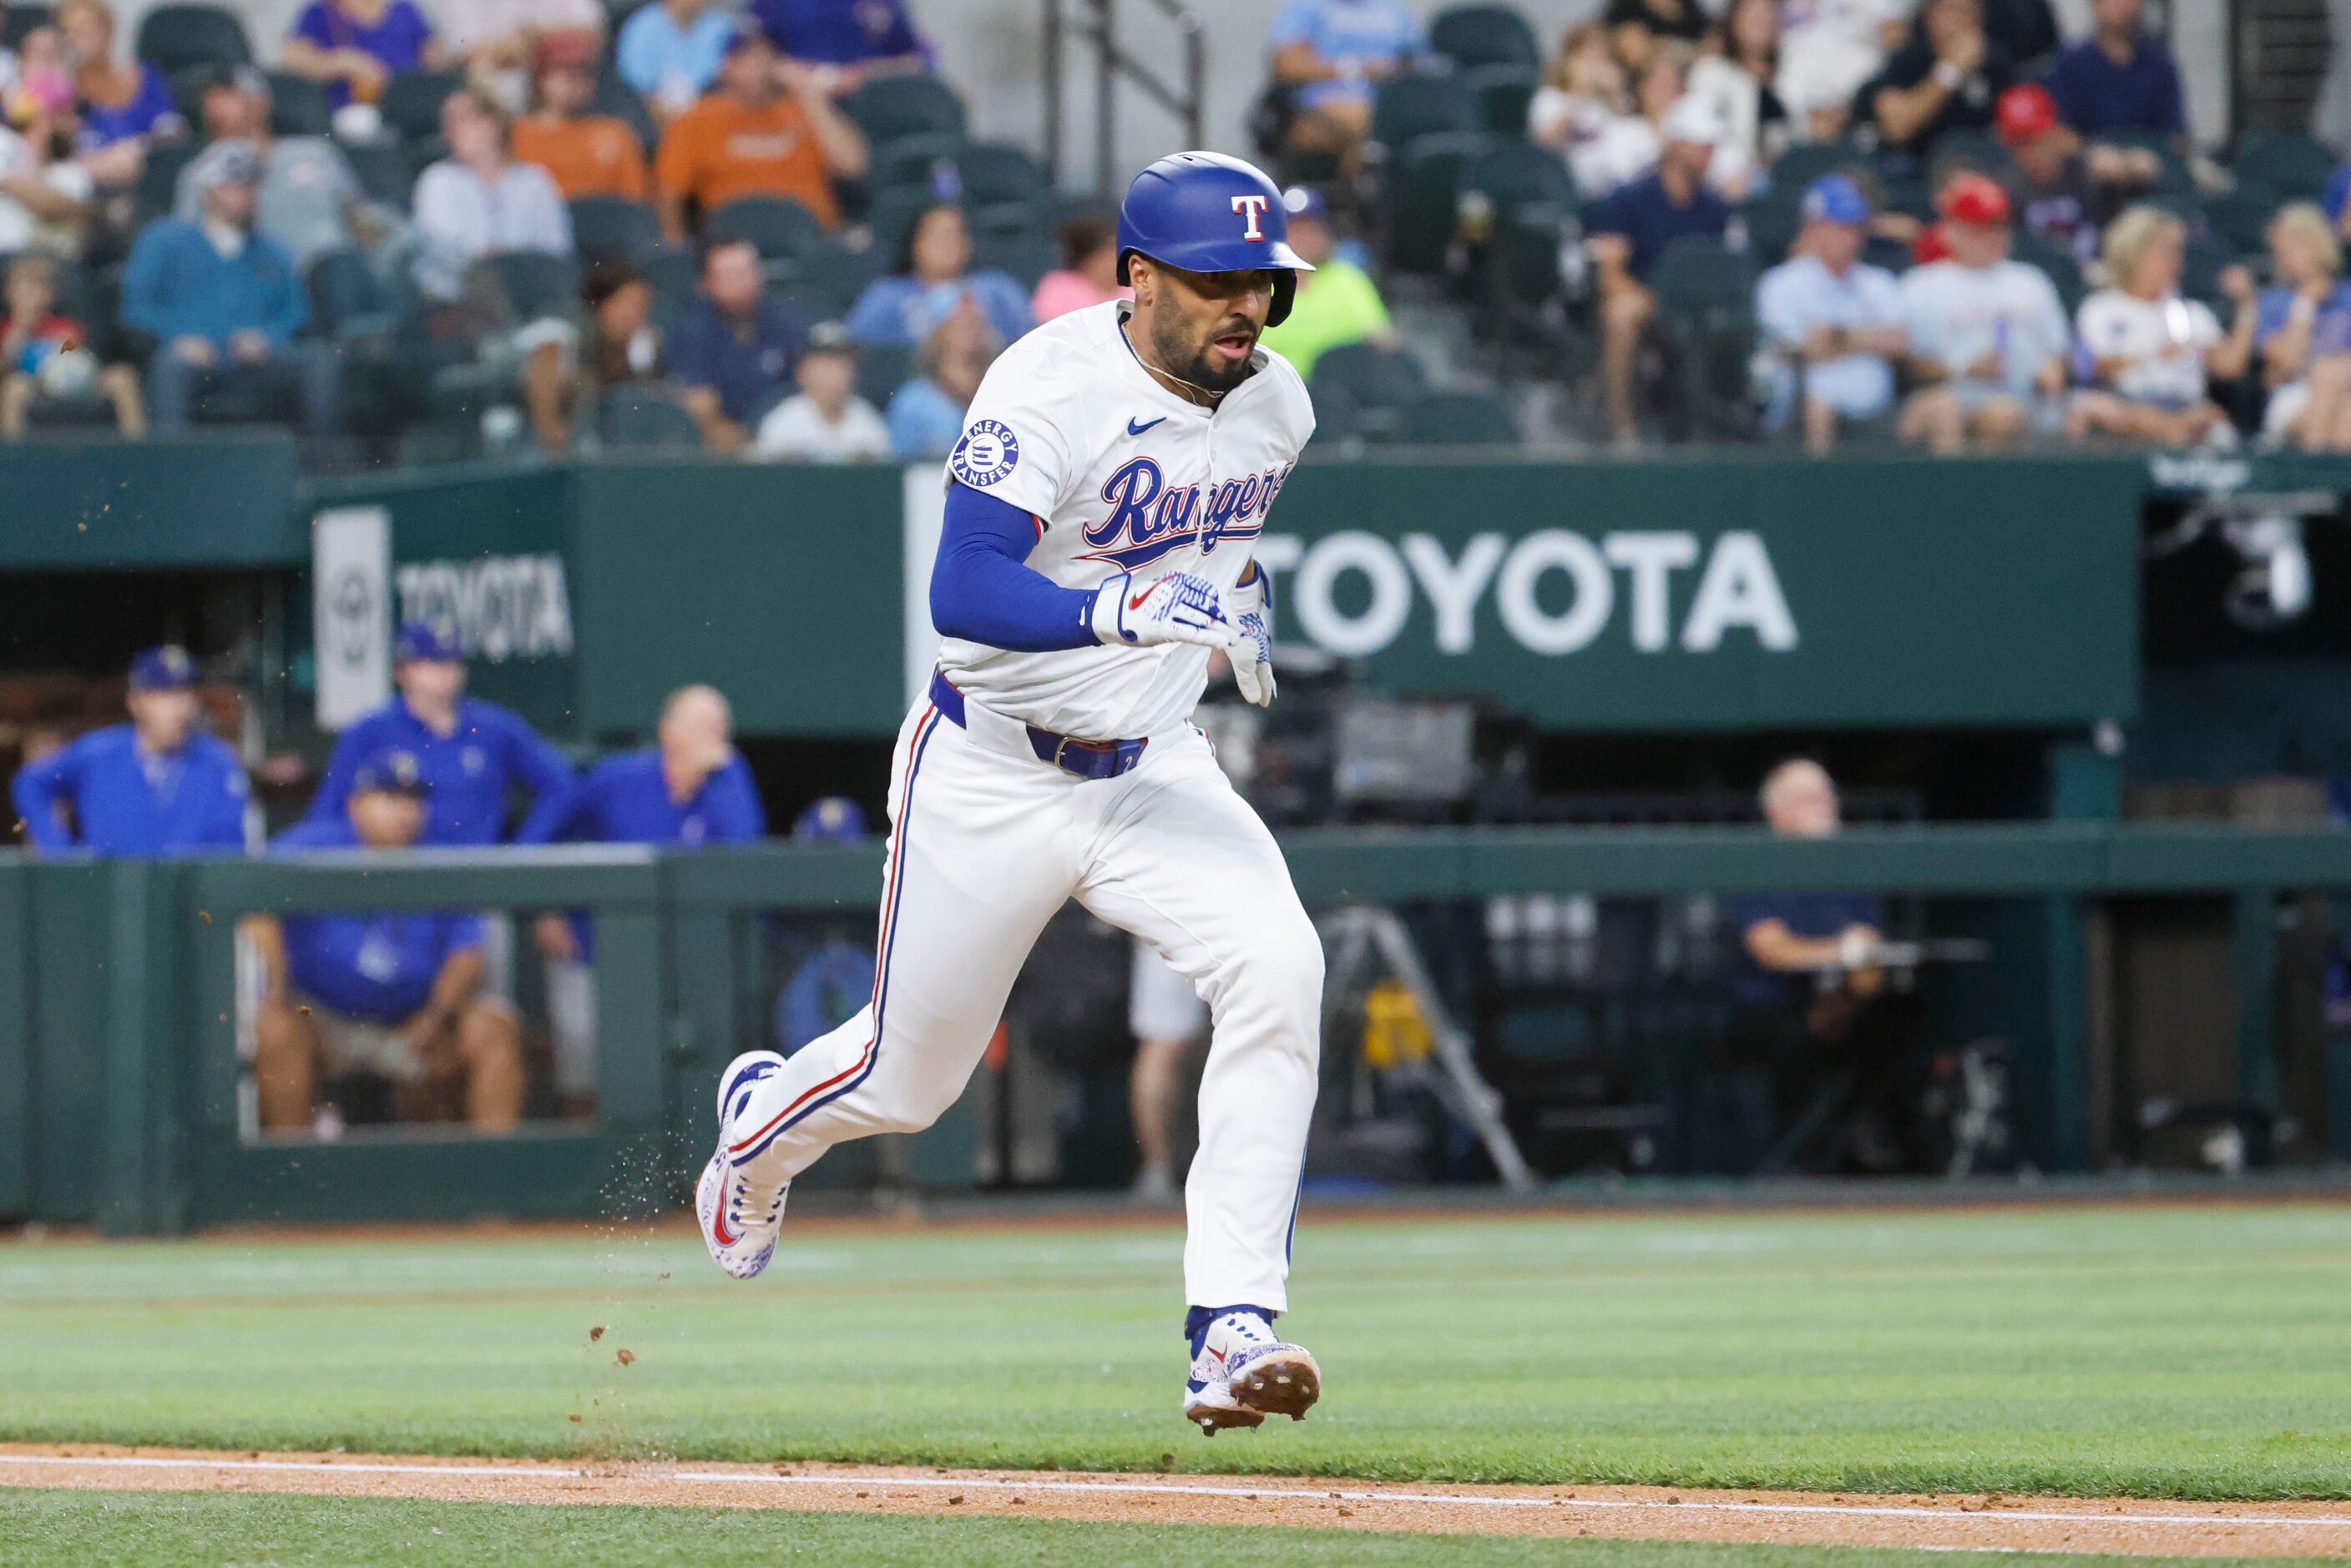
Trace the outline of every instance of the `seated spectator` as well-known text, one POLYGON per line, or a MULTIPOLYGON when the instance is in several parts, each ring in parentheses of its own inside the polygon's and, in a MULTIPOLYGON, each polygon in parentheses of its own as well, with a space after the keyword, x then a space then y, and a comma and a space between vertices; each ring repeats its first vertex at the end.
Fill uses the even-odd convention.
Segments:
POLYGON ((738 26, 732 12, 704 0, 653 0, 632 12, 618 34, 616 68, 621 79, 644 99, 657 120, 665 121, 691 106, 716 79, 725 49, 738 26))
POLYGON ((80 323, 54 312, 57 296, 57 263, 37 252, 16 255, 7 263, 5 317, 0 319, 0 436, 12 441, 22 437, 32 408, 44 401, 79 398, 95 390, 111 402, 120 433, 132 440, 144 436, 146 427, 145 410, 136 374, 127 364, 100 365, 88 346, 88 335, 80 323))
POLYGON ((891 434, 880 413, 855 392, 859 345, 839 323, 823 323, 812 330, 794 373, 799 391, 767 414, 757 432, 755 455, 762 459, 828 463, 879 460, 890 455, 891 434))
MULTIPOLYGON (((1864 1115, 1886 1114, 1899 1121, 1902 1109, 1886 1103, 1886 1081, 1898 1071, 1901 1040, 1884 1004, 1884 972, 1872 961, 1885 943, 1886 915, 1880 899, 1855 894, 1773 893, 1735 895, 1724 901, 1725 919, 1740 939, 1733 1012, 1725 1044, 1731 1065, 1763 1078, 1765 1103, 1753 1109, 1750 1140, 1759 1154, 1769 1136, 1793 1121, 1829 1073, 1842 1070, 1867 1086, 1856 1096, 1864 1115)), ((1840 831, 1840 806, 1834 783, 1818 763, 1798 758, 1775 767, 1760 790, 1760 803, 1771 832, 1780 837, 1814 839, 1832 837, 1840 831)), ((1900 1161, 1876 1153, 1894 1142, 1884 1127, 1874 1127, 1864 1165, 1888 1169, 1900 1161)), ((1858 1128, 1841 1128, 1850 1144, 1858 1128)))
POLYGON ((1292 187, 1284 193, 1292 249, 1314 269, 1298 274, 1290 314, 1278 326, 1265 329, 1259 341, 1288 358, 1301 377, 1309 377, 1321 354, 1334 347, 1368 340, 1391 348, 1397 340, 1376 284, 1362 268, 1336 255, 1327 205, 1320 193, 1309 187, 1292 187))
POLYGON ((1685 95, 1686 69, 1680 52, 1669 49, 1655 51, 1635 78, 1633 110, 1631 113, 1595 116, 1587 120, 1587 134, 1570 152, 1570 169, 1586 200, 1602 197, 1655 170, 1665 141, 1661 128, 1664 118, 1685 95))
POLYGON ((69 257, 80 255, 98 190, 90 172, 73 157, 70 107, 56 111, 37 110, 26 116, 20 128, 0 123, 0 255, 12 255, 37 248, 69 257))
POLYGON ((719 452, 739 452, 749 439, 745 424, 759 402, 791 376, 807 335, 802 320, 788 303, 766 296, 758 253, 751 242, 740 240, 714 244, 705 255, 702 297, 673 327, 667 345, 671 380, 681 389, 682 401, 700 426, 705 446, 719 452))
POLYGON ((2258 296, 2252 346, 2258 350, 2266 398, 2261 433, 2268 442, 2312 450, 2340 450, 2351 444, 2351 285, 2341 280, 2341 246, 2323 211, 2311 203, 2292 203, 2280 209, 2267 228, 2274 283, 2258 296))
POLYGON ((1603 371, 1613 430, 1620 444, 1635 442, 1635 371, 1640 344, 1656 306, 1646 279, 1671 241, 1687 235, 1722 235, 1729 224, 1729 206, 1708 186, 1706 175, 1725 131, 1719 111, 1702 100, 1685 98, 1665 116, 1665 149, 1655 172, 1621 187, 1585 209, 1589 250, 1598 273, 1603 327, 1603 371))
POLYGON ((2015 79, 2014 60, 1985 31, 1980 0, 1921 0, 1913 34, 1856 97, 1855 118, 1872 120, 1887 144, 1923 155, 1941 134, 1953 130, 1982 131, 1991 127, 1994 99, 2015 79))
MULTIPOLYGON (((506 1001, 485 994, 485 925, 476 915, 439 912, 320 914, 257 918, 250 924, 266 980, 256 1023, 255 1069, 263 1131, 295 1134, 313 1127, 321 1080, 364 1072, 391 1081, 402 1121, 446 1120, 454 1108, 477 1131, 510 1131, 520 1118, 525 1077, 517 1020, 506 1001)), ((272 852, 360 849, 385 852, 408 849, 423 836, 433 790, 413 755, 389 749, 368 758, 356 768, 343 809, 332 816, 313 815, 273 841, 272 852)))
POLYGON ((333 435, 338 426, 336 363, 325 345, 298 342, 294 335, 308 318, 308 301, 290 258, 276 243, 254 231, 262 172, 259 159, 247 147, 231 146, 218 157, 200 197, 198 220, 162 219, 141 231, 130 251, 120 312, 124 323, 157 340, 149 375, 149 405, 155 431, 167 436, 185 434, 198 395, 224 380, 295 386, 298 391, 304 427, 314 438, 333 435))
POLYGON ((2144 206, 2127 210, 2107 230, 2103 255, 2110 284, 2084 299, 2076 319, 2081 351, 2095 386, 2075 395, 2066 426, 2076 440, 2096 433, 2179 447, 2207 440, 2233 445, 2236 434, 2224 411, 2208 396, 2208 373, 2241 374, 2250 361, 2257 317, 2253 284, 2241 266, 2225 269, 2220 285, 2238 305, 2234 331, 2225 335, 2213 313, 2202 301, 2184 299, 2179 291, 2187 236, 2184 222, 2161 209, 2144 206))
POLYGON ((469 83, 490 93, 512 115, 525 110, 542 50, 551 47, 566 57, 584 58, 591 73, 602 52, 605 13, 599 0, 465 0, 442 9, 441 45, 453 60, 463 62, 469 83))
MULTIPOLYGON (((141 145, 150 138, 179 136, 187 129, 162 72, 150 63, 116 58, 116 20, 105 0, 63 0, 55 12, 55 21, 74 67, 74 87, 79 102, 80 150, 85 155, 125 143, 141 145)), ((120 169, 87 164, 101 183, 125 183, 138 172, 135 159, 120 169)))
POLYGON ((2052 424, 2065 382, 2070 335, 2062 302, 2046 274, 2009 257, 2011 207, 2004 189, 1988 175, 1969 172, 1949 181, 1938 203, 1948 257, 1912 268, 1900 278, 1904 326, 1908 336, 1913 376, 1928 384, 1909 398, 1900 415, 1899 431, 1904 440, 1926 442, 1937 453, 1957 453, 1971 444, 2007 444, 2052 424))
POLYGON ((1802 198, 1802 227, 1792 257, 1763 275, 1757 289, 1757 316, 1766 344, 1785 361, 1767 425, 1782 426, 1791 412, 1800 408, 1805 448, 1816 455, 1831 450, 1840 422, 1877 420, 1892 410, 1895 392, 1894 363, 1907 350, 1898 283, 1888 271, 1859 261, 1871 217, 1869 203, 1851 177, 1834 173, 1814 181, 1802 198))
POLYGON ((1711 22, 1708 15, 1695 0, 1609 0, 1601 16, 1614 53, 1629 73, 1639 74, 1663 46, 1695 47, 1706 37, 1711 22))
POLYGON ((2003 91, 1996 102, 1996 133, 2012 159, 2007 180, 2023 228, 2043 236, 2085 266, 2095 258, 2104 225, 2119 213, 2132 193, 2152 183, 2161 173, 2160 161, 2149 150, 2095 142, 2088 146, 2057 118, 2056 101, 2040 83, 2021 83, 2003 91))
POLYGON ((418 286, 428 298, 447 302, 461 298, 472 267, 486 256, 517 251, 571 256, 574 246, 569 207, 547 170, 512 156, 512 124, 496 100, 475 88, 454 92, 442 108, 442 127, 450 153, 421 172, 413 194, 413 216, 419 243, 415 271, 418 286))
POLYGON ((175 193, 174 215, 193 222, 201 215, 202 191, 214 181, 220 159, 238 146, 259 156, 262 170, 256 229, 287 252, 298 274, 325 251, 348 247, 383 252, 394 244, 405 224, 370 199, 340 147, 329 138, 311 136, 275 137, 270 129, 272 93, 266 75, 250 66, 222 68, 203 89, 200 115, 210 144, 181 172, 175 193))
POLYGON ((1709 37, 1709 50, 1694 62, 1688 72, 1687 91, 1714 103, 1729 129, 1725 146, 1738 148, 1750 162, 1767 166, 1792 140, 1787 111, 1774 87, 1778 70, 1780 29, 1780 0, 1732 0, 1709 37))
POLYGON ((1617 122, 1636 119, 1626 89, 1627 77, 1609 47, 1605 31, 1595 21, 1569 30, 1529 106, 1529 138, 1560 155, 1567 163, 1581 191, 1587 195, 1601 194, 1616 183, 1614 157, 1602 148, 1617 122))
POLYGON ((1040 324, 1071 311, 1133 296, 1131 290, 1116 283, 1115 223, 1105 214, 1085 212, 1069 219, 1058 235, 1063 266, 1041 278, 1030 299, 1032 319, 1040 324))
POLYGON ((202 728, 195 664, 184 648, 167 644, 141 653, 131 664, 127 702, 131 722, 94 730, 19 770, 12 786, 13 800, 29 846, 46 855, 82 850, 108 857, 156 857, 212 851, 240 853, 246 847, 249 782, 233 747, 202 728))
POLYGON ((14 53, 0 47, 0 113, 10 125, 22 129, 41 122, 74 122, 77 99, 71 54, 61 33, 51 22, 28 26, 17 41, 14 53))
POLYGON ((1846 131, 1852 101, 1859 89, 1883 68, 1890 53, 1900 47, 1909 32, 1907 0, 1787 0, 1782 13, 1775 89, 1791 117, 1796 140, 1833 141, 1846 131))
POLYGON ((930 69, 930 48, 908 14, 904 0, 752 0, 748 9, 780 57, 780 68, 789 87, 802 77, 818 91, 833 97, 847 93, 878 76, 924 73, 930 69))
POLYGON ((909 346, 916 343, 956 297, 971 297, 1000 341, 1011 342, 1034 326, 1026 292, 1009 275, 993 269, 971 272, 972 243, 964 214, 954 203, 940 203, 926 209, 905 228, 892 274, 867 285, 844 321, 860 342, 909 346))
MULTIPOLYGON (((766 821, 757 785, 731 739, 731 710, 724 695, 707 685, 689 685, 672 694, 663 706, 654 747, 606 759, 585 775, 567 817, 548 825, 548 842, 645 844, 690 848, 755 841, 766 834, 766 821)), ((549 963, 549 1009, 554 1026, 555 1086, 568 1113, 592 1111, 596 1089, 596 991, 592 969, 593 931, 586 915, 549 913, 538 917, 534 938, 549 963)))
POLYGON ((549 383, 526 377, 525 391, 529 420, 542 450, 551 455, 569 450, 573 422, 585 411, 594 410, 602 393, 617 386, 661 382, 664 379, 661 335, 652 319, 653 296, 650 285, 629 261, 618 256, 601 255, 590 258, 581 283, 582 328, 577 365, 549 383))
POLYGON ((936 324, 922 339, 915 358, 916 378, 899 387, 886 411, 893 455, 906 460, 946 456, 960 437, 965 414, 987 369, 1003 347, 971 295, 954 298, 936 324))
POLYGON ((617 118, 589 111, 596 91, 596 46, 592 36, 574 33, 551 36, 542 40, 536 54, 535 110, 514 124, 513 155, 518 162, 544 168, 566 200, 587 196, 613 196, 642 202, 650 196, 644 153, 629 124, 617 118))
POLYGON ((670 122, 657 152, 654 173, 664 233, 674 244, 685 242, 689 203, 705 214, 741 196, 774 196, 799 201, 830 228, 841 218, 831 180, 857 178, 865 172, 870 156, 862 136, 806 74, 793 76, 790 92, 779 89, 778 57, 763 34, 745 26, 729 39, 714 89, 670 122))
POLYGON ((465 659, 455 637, 427 622, 411 620, 398 629, 392 652, 396 695, 346 727, 339 736, 305 820, 338 823, 368 759, 393 750, 411 756, 434 803, 420 841, 444 846, 483 846, 505 841, 511 797, 519 791, 531 798, 530 812, 515 836, 522 841, 544 841, 547 823, 566 814, 576 781, 570 764, 522 717, 501 706, 467 695, 465 659))
POLYGON ((2092 36, 2061 51, 2046 80, 2065 124, 2087 138, 2116 132, 2145 132, 2167 136, 2184 148, 2187 131, 2183 93, 2178 68, 2166 45, 2144 25, 2142 0, 2090 0, 2094 25, 2092 36))
POLYGON ((442 67, 447 55, 423 14, 409 0, 310 0, 297 16, 282 50, 281 64, 289 72, 325 84, 337 110, 354 102, 374 104, 393 75, 442 67))
POLYGON ((1350 172, 1358 165, 1361 143, 1369 131, 1377 86, 1407 68, 1424 46, 1421 25, 1402 0, 1290 0, 1275 15, 1269 33, 1271 79, 1295 96, 1288 136, 1291 152, 1335 156, 1350 172))

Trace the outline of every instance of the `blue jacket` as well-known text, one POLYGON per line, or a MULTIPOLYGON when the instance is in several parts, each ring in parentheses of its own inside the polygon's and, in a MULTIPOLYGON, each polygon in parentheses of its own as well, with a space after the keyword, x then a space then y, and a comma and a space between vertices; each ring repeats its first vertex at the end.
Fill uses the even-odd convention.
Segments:
MULTIPOLYGON (((401 1024, 423 1009, 450 956, 484 945, 480 918, 465 911, 422 912, 340 912, 286 916, 283 921, 287 974, 293 988, 340 1013, 384 1024, 401 1024)), ((272 852, 358 848, 360 841, 347 816, 305 821, 273 840, 272 852)))
POLYGON ((248 234, 244 249, 235 258, 223 257, 197 223, 162 218, 141 232, 131 247, 123 286, 121 319, 165 342, 183 336, 199 337, 222 346, 237 332, 254 329, 265 333, 274 350, 283 350, 308 318, 308 299, 285 250, 258 233, 248 234))
POLYGON ((550 822, 537 813, 517 842, 558 841, 673 845, 743 842, 764 837, 767 820, 749 769, 739 754, 709 776, 694 796, 682 805, 670 800, 658 747, 649 747, 607 759, 592 768, 573 793, 569 810, 550 822), (546 833, 544 840, 530 836, 532 829, 546 833))
POLYGON ((177 755, 150 758, 140 753, 132 726, 127 723, 88 733, 57 752, 19 770, 12 786, 13 801, 31 843, 42 852, 59 852, 78 847, 115 858, 168 856, 204 850, 240 852, 246 847, 245 815, 249 783, 233 748, 214 736, 198 731, 177 755), (58 805, 71 804, 79 836, 68 831, 57 814, 58 805))
POLYGON ((500 706, 471 698, 460 700, 455 733, 444 738, 414 716, 398 695, 342 731, 305 821, 344 822, 352 776, 361 763, 383 750, 398 748, 413 754, 431 791, 422 844, 446 846, 486 846, 504 840, 509 791, 518 784, 533 795, 533 806, 517 838, 525 842, 547 841, 552 835, 548 824, 566 816, 579 781, 568 760, 521 717, 500 706))

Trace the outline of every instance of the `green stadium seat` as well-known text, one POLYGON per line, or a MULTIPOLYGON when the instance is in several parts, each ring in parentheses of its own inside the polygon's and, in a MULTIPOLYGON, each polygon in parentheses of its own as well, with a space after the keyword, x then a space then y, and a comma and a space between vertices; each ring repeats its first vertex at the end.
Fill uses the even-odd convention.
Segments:
POLYGON ((914 350, 899 345, 865 344, 860 347, 856 392, 878 409, 884 409, 898 387, 914 377, 914 350))
POLYGON ((581 256, 611 255, 634 259, 647 254, 662 243, 658 218, 648 205, 624 197, 597 195, 574 198, 569 204, 576 249, 581 256))
POLYGON ((983 234, 975 238, 973 270, 994 269, 1008 274, 1032 293, 1041 277, 1061 265, 1060 249, 1051 240, 1031 234, 983 234))
POLYGON ((1532 66, 1499 64, 1472 68, 1462 72, 1459 79, 1476 95, 1480 127, 1500 136, 1523 136, 1527 130, 1531 102, 1541 84, 1540 71, 1532 66))
POLYGON ((327 88, 322 84, 283 70, 266 73, 271 93, 271 131, 277 136, 325 136, 331 130, 332 103, 327 88))
POLYGON ((1360 341, 1329 349, 1315 361, 1310 391, 1319 414, 1327 406, 1342 415, 1346 434, 1368 440, 1390 440, 1401 434, 1405 410, 1426 395, 1426 381, 1418 361, 1405 351, 1360 341))
POLYGON ((966 131, 966 109, 952 89, 931 76, 911 75, 877 78, 842 98, 839 106, 875 148, 883 148, 904 137, 944 134, 962 137, 966 131))
POLYGON ((726 204, 705 216, 705 235, 712 243, 747 240, 758 249, 763 260, 790 260, 828 244, 828 236, 820 221, 805 205, 789 198, 749 195, 726 204))
POLYGON ((569 317, 577 308, 580 296, 580 269, 576 257, 533 251, 496 253, 484 259, 519 319, 528 320, 546 316, 569 317))
POLYGON ((437 140, 440 133, 442 108, 446 99, 465 86, 463 72, 452 70, 403 72, 392 78, 378 106, 384 121, 402 141, 414 145, 437 140))
POLYGON ((1426 136, 1477 131, 1480 127, 1480 110, 1476 92, 1458 78, 1447 76, 1405 75, 1381 85, 1374 101, 1370 140, 1386 149, 1391 162, 1407 153, 1415 142, 1426 136))
POLYGON ((1399 438, 1405 444, 1452 446, 1517 446, 1522 439, 1515 419, 1507 406, 1492 395, 1471 392, 1447 392, 1428 393, 1404 409, 1399 438))
POLYGON ((618 450, 698 450, 702 445, 701 431, 694 418, 665 388, 641 385, 609 388, 601 399, 597 418, 598 434, 606 447, 618 450))
POLYGON ((312 325, 320 336, 336 340, 388 335, 396 324, 396 304, 365 256, 356 249, 336 249, 322 253, 312 259, 305 272, 305 285, 311 309, 312 325))
POLYGON ((836 319, 845 316, 863 290, 880 273, 883 261, 872 250, 858 251, 832 243, 798 256, 784 291, 814 319, 836 319))
POLYGON ((2240 187, 2251 187, 2270 193, 2276 202, 2320 199, 2341 160, 2327 145, 2305 132, 2284 131, 2248 131, 2238 140, 2233 164, 2240 187))
POLYGON ((1751 392, 1751 361, 1755 340, 1754 292, 1759 272, 1754 257, 1708 236, 1686 235, 1670 243, 1647 279, 1656 300, 1656 332, 1667 350, 1672 417, 1691 437, 1742 440, 1752 433, 1757 413, 1751 392))
POLYGON ((1464 5, 1447 8, 1431 21, 1428 37, 1430 47, 1463 69, 1490 65, 1541 66, 1543 52, 1532 27, 1515 7, 1498 5, 1464 5))
POLYGON ((2011 251, 2012 258, 2033 267, 2048 276, 2057 290, 2070 319, 2088 292, 2080 265, 2065 248, 2032 231, 2019 229, 2012 236, 2011 251))
POLYGON ((1465 161, 1490 146, 1492 139, 1479 131, 1449 131, 1418 136, 1387 172, 1384 187, 1387 263, 1404 272, 1431 276, 1443 272, 1458 226, 1457 182, 1465 161))
POLYGON ((47 4, 15 4, 0 6, 0 47, 13 52, 18 49, 26 35, 38 28, 54 26, 54 7, 47 4))
POLYGON ((149 10, 139 26, 134 52, 139 59, 152 64, 168 76, 192 66, 251 64, 253 53, 243 25, 235 14, 221 6, 203 4, 166 4, 149 10))
POLYGON ((939 164, 954 165, 966 144, 961 134, 936 133, 904 137, 875 152, 868 180, 876 192, 909 184, 935 190, 935 182, 939 176, 939 164))
POLYGON ((399 146, 384 143, 352 143, 342 149, 363 191, 371 199, 405 212, 411 208, 415 173, 408 153, 399 146))

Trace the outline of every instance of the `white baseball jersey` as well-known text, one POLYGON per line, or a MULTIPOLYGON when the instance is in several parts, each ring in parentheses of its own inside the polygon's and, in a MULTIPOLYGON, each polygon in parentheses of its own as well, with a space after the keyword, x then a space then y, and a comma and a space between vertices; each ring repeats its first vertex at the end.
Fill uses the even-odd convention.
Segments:
MULTIPOLYGON (((946 465, 951 478, 1029 512, 1038 522, 1040 540, 1026 564, 1062 587, 1092 590, 1121 571, 1133 573, 1133 592, 1166 575, 1188 571, 1229 592, 1242 574, 1270 507, 1315 425, 1304 382, 1281 355, 1259 347, 1256 371, 1210 411, 1170 392, 1144 368, 1120 326, 1128 306, 1115 301, 1066 314, 1022 337, 988 371, 967 413, 964 434, 946 465)), ((1019 653, 950 637, 942 643, 941 665, 958 689, 994 710, 1052 731, 1093 741, 1152 736, 1186 722, 1204 690, 1208 649, 1190 643, 1019 653)))

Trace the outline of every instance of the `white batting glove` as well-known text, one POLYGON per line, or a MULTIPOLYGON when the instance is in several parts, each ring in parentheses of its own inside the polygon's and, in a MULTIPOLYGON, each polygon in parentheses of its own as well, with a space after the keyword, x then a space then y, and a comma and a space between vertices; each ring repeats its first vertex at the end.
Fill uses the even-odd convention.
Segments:
POLYGON ((1129 573, 1109 579, 1097 591, 1092 615, 1093 631, 1102 643, 1115 645, 1148 645, 1179 642, 1220 648, 1226 646, 1232 631, 1214 584, 1197 576, 1179 572, 1137 588, 1129 573))
POLYGON ((1227 601, 1232 624, 1226 649, 1240 694, 1253 706, 1269 706, 1276 695, 1276 683, 1272 665, 1272 596, 1269 576, 1260 565, 1252 580, 1237 586, 1227 601))

